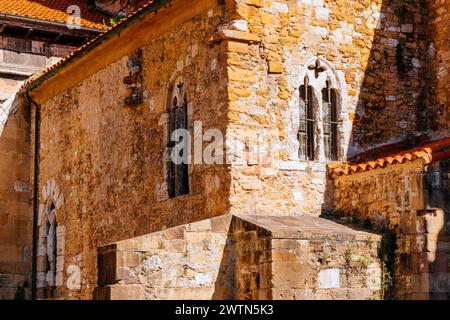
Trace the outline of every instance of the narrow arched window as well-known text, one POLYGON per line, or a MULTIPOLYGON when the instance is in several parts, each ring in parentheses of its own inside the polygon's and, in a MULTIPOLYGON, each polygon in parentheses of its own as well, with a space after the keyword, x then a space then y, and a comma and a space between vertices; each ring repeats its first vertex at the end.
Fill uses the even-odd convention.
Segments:
POLYGON ((323 111, 323 123, 324 145, 325 156, 329 160, 335 161, 338 160, 338 126, 337 103, 337 95, 336 90, 331 88, 331 81, 327 79, 326 86, 322 89, 323 111))
POLYGON ((176 197, 182 195, 189 194, 188 155, 188 149, 189 145, 187 137, 183 133, 188 131, 188 104, 187 95, 185 91, 185 85, 182 81, 178 81, 174 87, 170 102, 168 146, 169 155, 168 166, 168 193, 170 198, 176 197), (174 157, 174 150, 175 148, 176 157, 174 157), (182 159, 179 161, 175 158, 182 159))
POLYGON ((315 129, 314 108, 313 101, 313 88, 309 84, 309 78, 305 76, 304 83, 300 88, 300 111, 299 109, 300 120, 298 133, 299 147, 299 158, 302 160, 315 160, 315 139, 314 135, 315 129))

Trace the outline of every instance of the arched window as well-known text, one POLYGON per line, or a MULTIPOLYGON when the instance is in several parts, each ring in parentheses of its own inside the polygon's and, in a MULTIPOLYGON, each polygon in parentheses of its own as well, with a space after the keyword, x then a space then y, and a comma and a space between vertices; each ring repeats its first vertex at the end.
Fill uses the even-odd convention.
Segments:
POLYGON ((331 88, 331 81, 327 78, 326 85, 322 90, 323 121, 324 149, 325 155, 328 160, 334 161, 338 160, 338 126, 337 103, 338 100, 336 90, 331 88))
POLYGON ((185 89, 185 85, 181 80, 176 82, 176 85, 174 86, 170 102, 168 146, 169 155, 168 166, 168 193, 170 198, 190 193, 189 192, 188 158, 188 139, 183 139, 184 147, 180 150, 182 154, 178 155, 183 159, 182 163, 177 163, 171 156, 175 146, 181 142, 179 141, 174 141, 173 136, 180 136, 175 132, 178 130, 188 130, 188 104, 187 95, 185 89))
POLYGON ((320 58, 315 58, 305 63, 304 69, 300 73, 304 83, 300 83, 299 92, 299 104, 300 120, 298 132, 299 149, 298 152, 300 160, 307 161, 337 161, 342 153, 341 148, 339 144, 342 138, 340 128, 341 119, 340 114, 341 102, 340 91, 342 86, 338 76, 330 63, 320 58))
POLYGON ((314 135, 315 129, 315 119, 314 115, 313 94, 313 88, 309 85, 309 81, 308 77, 305 77, 304 84, 300 86, 300 109, 299 111, 300 119, 298 135, 299 145, 299 158, 302 160, 315 160, 315 139, 314 135))

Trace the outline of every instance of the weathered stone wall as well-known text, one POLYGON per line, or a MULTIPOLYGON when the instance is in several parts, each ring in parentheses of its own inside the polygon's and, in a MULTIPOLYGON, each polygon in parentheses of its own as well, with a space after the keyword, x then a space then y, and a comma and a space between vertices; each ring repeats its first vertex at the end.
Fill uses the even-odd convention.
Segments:
POLYGON ((23 107, 6 116, 8 120, 0 132, 0 254, 0 299, 30 298, 31 241, 30 219, 32 212, 30 203, 29 180, 29 168, 30 146, 29 141, 30 121, 27 107, 23 107))
POLYGON ((374 226, 380 229, 386 228, 391 229, 406 223, 413 225, 415 224, 412 214, 418 210, 423 210, 425 206, 423 191, 423 159, 419 159, 414 161, 396 165, 381 169, 343 176, 334 178, 334 204, 336 210, 345 212, 350 211, 355 215, 362 220, 369 218, 374 222, 374 226))
MULTIPOLYGON (((136 106, 125 106, 124 101, 132 91, 122 82, 129 74, 130 53, 43 104, 42 113, 40 172, 40 219, 49 211, 48 200, 57 205, 57 255, 55 297, 90 298, 97 281, 96 247, 227 213, 302 215, 319 215, 322 210, 331 208, 333 197, 332 188, 327 180, 321 120, 317 124, 317 161, 301 161, 298 156, 299 88, 306 74, 315 84, 329 78, 333 87, 339 91, 339 158, 343 159, 367 147, 405 137, 429 126, 422 120, 428 111, 421 106, 423 59, 427 46, 424 36, 423 8, 420 3, 409 2, 404 8, 395 0, 352 1, 342 0, 294 1, 228 0, 225 5, 209 10, 155 39, 148 39, 148 44, 141 48, 143 57, 143 103, 136 106), (189 129, 193 134, 195 121, 201 121, 204 129, 219 129, 226 137, 229 165, 189 165, 190 195, 168 199, 167 173, 168 107, 171 87, 184 83, 188 98, 189 129), (279 147, 269 148, 258 158, 253 158, 258 139, 280 140, 279 147), (73 277, 73 265, 81 271, 79 284, 69 288, 65 285, 73 277)), ((412 228, 416 220, 401 218, 395 198, 383 195, 390 203, 383 210, 370 202, 366 212, 363 207, 354 210, 362 215, 379 211, 389 217, 389 226, 401 221, 412 228)), ((360 194, 352 187, 341 190, 342 194, 342 210, 350 210, 367 198, 363 196, 354 203, 345 199, 360 194)), ((54 279, 43 271, 46 263, 39 263, 38 285, 41 289, 54 279)), ((45 235, 41 233, 39 255, 42 261, 47 254, 45 235)), ((410 195, 420 189, 411 177, 410 195)), ((419 201, 412 196, 401 203, 419 201)), ((180 252, 168 250, 167 254, 177 256, 180 252)))
POLYGON ((15 95, 24 80, 32 75, 52 65, 75 49, 75 47, 28 39, 22 39, 2 35, 0 41, 0 167, 0 299, 29 298, 31 285, 32 218, 32 203, 30 189, 29 163, 30 151, 30 118, 29 107, 15 95))
POLYGON ((429 29, 430 45, 428 49, 428 59, 431 59, 430 71, 432 75, 430 81, 434 94, 428 97, 431 105, 433 106, 431 117, 433 121, 433 129, 448 133, 450 120, 449 112, 450 106, 450 97, 449 93, 450 89, 449 85, 450 81, 450 44, 448 40, 450 29, 450 4, 445 0, 436 0, 434 1, 427 1, 429 12, 429 29))
POLYGON ((263 216, 265 215, 247 217, 244 215, 234 220, 233 231, 233 238, 236 245, 236 299, 323 300, 361 300, 381 298, 382 272, 378 253, 381 237, 376 234, 354 230, 346 226, 337 224, 322 218, 313 217, 263 216))
MULTIPOLYGON (((403 138, 418 130, 417 110, 422 86, 422 62, 425 49, 423 8, 417 3, 408 3, 406 14, 398 8, 398 1, 346 1, 342 0, 314 1, 263 1, 237 0, 235 4, 235 14, 229 28, 234 30, 228 39, 229 107, 228 144, 241 151, 238 155, 230 154, 232 165, 233 187, 231 200, 233 212, 270 213, 276 208, 284 213, 293 215, 306 214, 318 215, 322 209, 330 207, 330 197, 327 193, 322 124, 321 119, 317 124, 316 133, 318 137, 316 143, 317 161, 299 161, 297 134, 299 123, 299 89, 306 74, 313 84, 324 83, 327 76, 331 81, 332 85, 339 93, 339 158, 344 159, 351 155, 380 143, 403 138), (263 155, 273 161, 256 160, 248 155, 258 139, 256 134, 271 132, 271 140, 280 140, 279 148, 267 147, 275 155, 263 155), (314 69, 318 58, 322 69, 316 75, 314 69)), ((315 92, 317 97, 321 95, 320 90, 315 92)), ((317 101, 319 108, 323 102, 317 101)))
MULTIPOLYGON (((128 68, 129 56, 125 56, 42 105, 40 173, 40 203, 44 206, 45 194, 44 187, 49 181, 57 187, 56 203, 61 196, 63 203, 57 209, 56 219, 59 228, 64 227, 64 265, 58 267, 62 277, 57 279, 58 289, 54 297, 90 298, 97 280, 96 257, 96 248, 101 245, 224 214, 228 205, 229 175, 223 165, 189 165, 190 194, 172 199, 168 198, 167 174, 168 104, 171 99, 171 88, 182 81, 187 91, 189 128, 192 134, 195 121, 201 121, 205 129, 214 128, 224 132, 226 113, 226 88, 225 58, 221 42, 210 42, 222 22, 224 7, 220 6, 199 15, 155 39, 150 39, 147 45, 141 48, 142 54, 143 103, 136 106, 124 106, 124 99, 130 96, 131 90, 122 82, 130 73, 128 68), (66 269, 72 265, 78 266, 81 270, 80 289, 68 290, 65 285, 70 275, 66 269)), ((42 241, 42 255, 46 254, 42 241)), ((45 279, 45 275, 40 272, 40 279, 45 279)))
POLYGON ((112 244, 99 248, 99 286, 93 296, 97 299, 163 299, 233 299, 235 289, 234 282, 235 255, 234 248, 230 234, 231 216, 227 215, 181 226, 112 244))
POLYGON ((450 291, 448 266, 449 252, 449 232, 448 225, 449 217, 448 202, 449 196, 448 173, 448 165, 436 163, 425 168, 422 158, 413 161, 389 166, 385 168, 334 178, 334 201, 336 213, 344 220, 354 220, 361 221, 375 229, 396 235, 387 241, 393 241, 392 245, 396 248, 391 261, 384 261, 392 267, 394 283, 394 297, 408 299, 447 299, 450 291))
POLYGON ((413 296, 423 299, 437 299, 446 300, 450 299, 450 189, 450 159, 435 162, 425 168, 424 187, 424 196, 426 205, 426 209, 418 212, 420 220, 417 224, 417 233, 421 234, 417 242, 417 246, 416 250, 418 254, 409 257, 405 256, 401 257, 400 266, 400 270, 417 270, 417 265, 419 272, 414 272, 412 280, 412 288, 413 296))
POLYGON ((351 229, 320 218, 308 219, 260 215, 261 219, 268 219, 271 224, 258 225, 258 217, 247 221, 245 216, 233 217, 228 215, 182 226, 108 245, 99 249, 99 285, 94 295, 98 299, 233 299, 241 300, 260 299, 379 299, 381 295, 381 266, 377 255, 381 236, 351 229))

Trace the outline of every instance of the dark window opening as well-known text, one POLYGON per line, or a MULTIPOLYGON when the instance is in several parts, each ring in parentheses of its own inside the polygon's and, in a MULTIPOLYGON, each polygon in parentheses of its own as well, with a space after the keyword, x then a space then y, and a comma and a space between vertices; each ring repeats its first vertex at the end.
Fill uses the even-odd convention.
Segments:
POLYGON ((323 121, 324 143, 325 156, 329 160, 335 161, 338 160, 338 126, 337 103, 337 94, 335 90, 331 88, 330 80, 327 80, 326 84, 326 88, 322 89, 323 108, 324 116, 323 121))
POLYGON ((176 86, 177 94, 173 97, 170 108, 168 146, 169 155, 168 166, 168 189, 169 197, 172 198, 182 195, 189 194, 189 175, 188 171, 187 154, 183 154, 188 152, 188 143, 187 139, 183 139, 184 147, 181 152, 180 156, 184 161, 180 164, 176 164, 171 157, 173 149, 181 141, 172 141, 172 136, 175 131, 181 129, 188 130, 188 117, 187 113, 188 103, 187 96, 184 92, 184 83, 180 83, 176 86))
POLYGON ((307 76, 304 81, 304 85, 300 86, 300 119, 298 135, 299 145, 299 156, 301 160, 315 160, 315 140, 314 136, 315 126, 314 114, 313 95, 313 88, 309 85, 309 81, 307 76))

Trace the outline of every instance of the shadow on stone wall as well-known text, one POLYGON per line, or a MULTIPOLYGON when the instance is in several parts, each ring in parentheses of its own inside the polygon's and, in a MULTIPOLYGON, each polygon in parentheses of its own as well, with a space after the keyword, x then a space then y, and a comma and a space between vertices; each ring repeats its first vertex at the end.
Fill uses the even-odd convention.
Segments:
MULTIPOLYGON (((360 91, 349 145, 361 151, 370 149, 379 144, 383 144, 411 139, 419 133, 433 128, 433 112, 427 108, 426 102, 428 77, 427 66, 427 50, 429 46, 427 34, 426 4, 424 0, 413 1, 405 0, 384 0, 381 7, 381 13, 372 43, 369 59, 360 91)), ((352 156, 349 151, 348 157, 352 156)))
POLYGON ((29 214, 32 210, 28 210, 30 202, 28 186, 29 180, 28 163, 30 118, 26 108, 20 105, 19 99, 12 97, 0 106, 0 213, 0 299, 24 299, 30 296, 30 281, 29 272, 31 257, 29 214))
POLYGON ((422 251, 419 260, 418 274, 416 282, 420 289, 428 291, 429 295, 422 298, 450 300, 450 294, 450 229, 450 160, 445 160, 428 166, 425 178, 424 198, 426 199, 426 211, 417 213, 423 216, 424 234, 424 241, 416 245, 422 251))
POLYGON ((217 278, 215 282, 215 289, 212 298, 214 300, 231 300, 235 299, 236 295, 236 288, 235 284, 236 280, 236 242, 233 238, 232 230, 234 229, 235 219, 231 218, 230 232, 228 232, 223 253, 218 271, 217 278))
MULTIPOLYGON (((349 143, 347 158, 356 161, 366 161, 389 155, 389 148, 380 148, 378 153, 366 154, 356 158, 354 152, 359 153, 384 145, 401 141, 396 147, 397 151, 409 149, 429 139, 426 133, 437 130, 437 112, 432 103, 432 84, 433 72, 431 68, 430 43, 428 36, 427 4, 425 0, 383 0, 379 25, 375 33, 368 63, 358 98, 358 102, 349 143)), ((426 173, 422 174, 423 188, 426 209, 410 217, 404 214, 401 223, 393 229, 378 229, 384 236, 380 254, 385 262, 386 274, 391 274, 385 281, 385 299, 449 299, 449 272, 450 232, 449 228, 450 196, 450 164, 447 160, 426 166, 426 173)), ((373 219, 369 214, 364 221, 356 212, 338 212, 333 210, 339 206, 336 202, 334 181, 329 178, 324 199, 332 199, 331 215, 344 217, 345 222, 355 223, 371 229, 376 229, 373 219)), ((322 217, 329 217, 330 207, 324 204, 322 217)), ((394 194, 399 191, 391 190, 394 194)), ((405 208, 398 208, 401 212, 405 208)))
POLYGON ((271 234, 269 231, 259 227, 250 222, 234 216, 232 218, 215 284, 215 290, 212 299, 217 300, 259 300, 272 299, 272 247, 271 234))

